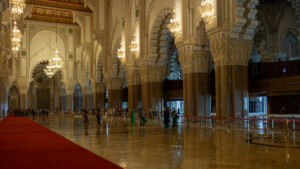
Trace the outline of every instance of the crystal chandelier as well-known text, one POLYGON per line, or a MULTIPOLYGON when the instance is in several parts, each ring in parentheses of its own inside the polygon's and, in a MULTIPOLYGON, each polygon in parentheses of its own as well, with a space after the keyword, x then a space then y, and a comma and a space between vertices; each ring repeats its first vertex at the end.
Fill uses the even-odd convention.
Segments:
POLYGON ((129 46, 131 52, 134 53, 138 52, 138 44, 136 40, 136 33, 134 32, 132 41, 130 45, 129 46))
POLYGON ((51 65, 55 71, 55 72, 60 70, 61 69, 63 64, 62 60, 59 56, 59 52, 56 48, 54 56, 50 61, 51 65))
POLYGON ((25 0, 10 0, 10 2, 12 5, 11 11, 12 17, 13 19, 17 19, 23 14, 25 6, 26 6, 25 0))
POLYGON ((213 0, 202 0, 201 4, 198 9, 199 13, 200 13, 201 17, 205 23, 208 23, 211 18, 213 17, 214 13, 214 7, 213 0))
POLYGON ((44 71, 48 78, 52 78, 55 73, 55 71, 51 62, 51 60, 49 60, 49 62, 45 69, 44 70, 44 71))
POLYGON ((21 46, 21 43, 22 35, 19 29, 18 29, 16 21, 14 21, 14 24, 12 32, 12 37, 11 41, 12 49, 13 53, 17 53, 19 50, 21 46))
POLYGON ((180 26, 179 22, 177 18, 176 10, 173 11, 174 13, 171 19, 169 24, 168 25, 169 30, 174 34, 178 33, 180 31, 180 27, 178 26, 180 26))
POLYGON ((122 61, 124 61, 125 57, 124 55, 124 51, 122 49, 122 42, 121 45, 117 52, 117 57, 122 61))

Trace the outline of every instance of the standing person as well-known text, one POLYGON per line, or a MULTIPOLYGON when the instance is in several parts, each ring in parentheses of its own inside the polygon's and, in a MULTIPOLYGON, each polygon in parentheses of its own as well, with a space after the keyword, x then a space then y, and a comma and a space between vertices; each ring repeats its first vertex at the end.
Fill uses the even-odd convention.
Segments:
POLYGON ((170 126, 170 116, 169 107, 166 107, 165 111, 164 112, 164 120, 165 128, 169 128, 170 126))
POLYGON ((98 125, 102 124, 101 123, 101 111, 102 110, 98 109, 96 117, 97 119, 98 125))
POLYGON ((141 109, 140 116, 141 125, 142 127, 145 126, 145 120, 146 114, 145 110, 141 109))
POLYGON ((176 127, 177 127, 177 122, 178 116, 176 111, 174 107, 173 110, 171 114, 172 114, 173 128, 176 127))
POLYGON ((84 109, 83 111, 84 123, 88 123, 89 122, 88 119, 88 111, 84 109))
POLYGON ((135 113, 136 113, 134 109, 132 109, 131 112, 131 123, 134 124, 135 122, 135 113))

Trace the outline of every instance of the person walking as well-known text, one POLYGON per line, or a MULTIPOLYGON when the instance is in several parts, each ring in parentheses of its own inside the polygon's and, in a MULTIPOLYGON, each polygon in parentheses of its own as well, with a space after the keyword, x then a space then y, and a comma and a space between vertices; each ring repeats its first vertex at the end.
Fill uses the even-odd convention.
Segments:
POLYGON ((164 113, 164 120, 165 128, 169 128, 170 126, 170 116, 169 107, 166 107, 164 113))
POLYGON ((134 124, 135 122, 135 113, 136 113, 134 109, 132 109, 131 112, 131 123, 134 124))
POLYGON ((171 114, 172 114, 172 116, 173 128, 176 127, 177 127, 177 123, 178 115, 174 107, 173 110, 171 114))
POLYGON ((145 125, 145 120, 146 114, 145 110, 141 109, 140 116, 141 126, 144 127, 145 125))
POLYGON ((97 119, 98 125, 102 124, 101 123, 101 111, 102 110, 98 109, 96 117, 97 119))

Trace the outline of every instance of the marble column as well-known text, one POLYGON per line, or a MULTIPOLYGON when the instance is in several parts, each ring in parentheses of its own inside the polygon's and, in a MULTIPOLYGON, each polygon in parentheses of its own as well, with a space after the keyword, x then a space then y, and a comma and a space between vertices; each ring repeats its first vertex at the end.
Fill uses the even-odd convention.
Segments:
POLYGON ((28 80, 24 78, 22 78, 17 79, 20 81, 17 82, 18 86, 18 87, 20 91, 20 107, 21 109, 25 109, 28 108, 27 103, 27 99, 29 84, 30 83, 26 81, 28 80))
POLYGON ((163 109, 162 105, 163 101, 163 81, 165 78, 165 66, 161 65, 148 65, 148 61, 144 61, 139 63, 139 71, 142 82, 142 108, 146 110, 152 109, 158 111, 162 111, 163 109))
POLYGON ((209 87, 209 78, 208 71, 209 59, 211 55, 209 51, 198 46, 194 45, 184 45, 179 48, 179 57, 183 72, 183 82, 184 108, 184 112, 185 116, 211 116, 211 109, 209 87))
POLYGON ((252 42, 246 40, 234 39, 226 37, 220 38, 212 37, 212 42, 211 49, 216 69, 216 110, 217 116, 232 116, 230 117, 246 116, 248 113, 248 62, 251 51, 252 46, 252 42))
POLYGON ((127 79, 128 87, 128 108, 131 109, 138 109, 142 107, 142 86, 140 76, 137 67, 131 66, 133 67, 129 67, 129 66, 125 68, 125 74, 127 79))
POLYGON ((106 87, 105 82, 97 82, 96 85, 96 90, 95 99, 96 99, 95 103, 97 108, 99 108, 104 109, 105 107, 105 101, 106 95, 105 90, 106 92, 106 87))
POLYGON ((163 92, 163 82, 159 81, 160 82, 143 82, 142 85, 142 108, 145 110, 153 109, 154 110, 160 111, 162 110, 163 92))
POLYGON ((124 79, 119 77, 110 77, 106 79, 108 91, 108 109, 118 109, 122 108, 123 97, 123 89, 124 79))
POLYGON ((67 83, 65 84, 66 90, 66 96, 67 94, 66 98, 67 96, 66 100, 68 102, 66 103, 67 107, 66 109, 67 111, 72 112, 74 111, 74 96, 75 84, 73 83, 67 83))

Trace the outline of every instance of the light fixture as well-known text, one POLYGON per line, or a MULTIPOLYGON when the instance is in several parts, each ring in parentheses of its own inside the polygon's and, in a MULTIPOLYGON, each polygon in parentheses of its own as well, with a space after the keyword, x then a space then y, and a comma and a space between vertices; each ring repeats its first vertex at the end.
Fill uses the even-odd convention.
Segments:
POLYGON ((123 62, 125 59, 124 50, 123 52, 122 45, 123 47, 122 43, 121 43, 120 47, 117 52, 117 57, 123 62))
POLYGON ((55 73, 61 69, 64 63, 63 62, 59 55, 59 52, 57 48, 57 35, 58 37, 57 33, 58 33, 57 29, 58 25, 57 27, 57 21, 56 24, 56 48, 54 53, 54 57, 51 58, 48 62, 48 64, 45 70, 43 71, 45 72, 47 76, 51 78, 55 73))
POLYGON ((62 60, 59 56, 59 52, 56 48, 54 56, 50 61, 51 65, 55 71, 55 72, 60 70, 62 68, 63 64, 62 60))
POLYGON ((25 6, 26 6, 25 0, 10 0, 11 6, 12 4, 11 13, 12 15, 12 19, 16 20, 17 19, 23 14, 25 6))
POLYGON ((168 25, 169 30, 174 34, 178 33, 180 30, 180 26, 177 16, 176 10, 173 10, 174 13, 171 19, 169 24, 168 25))
POLYGON ((136 33, 134 32, 132 40, 130 45, 129 46, 131 52, 134 53, 138 52, 138 44, 136 38, 136 33))
POLYGON ((19 29, 18 29, 16 21, 14 21, 14 27, 13 25, 12 35, 11 44, 13 53, 17 53, 20 50, 21 44, 22 35, 19 29))
POLYGON ((45 69, 44 70, 44 71, 48 78, 52 78, 55 73, 54 67, 53 66, 51 62, 51 60, 49 60, 49 62, 45 69))
POLYGON ((211 18, 213 17, 214 13, 214 5, 213 0, 202 0, 201 4, 198 9, 199 13, 200 13, 201 17, 205 23, 208 23, 211 18))

